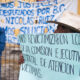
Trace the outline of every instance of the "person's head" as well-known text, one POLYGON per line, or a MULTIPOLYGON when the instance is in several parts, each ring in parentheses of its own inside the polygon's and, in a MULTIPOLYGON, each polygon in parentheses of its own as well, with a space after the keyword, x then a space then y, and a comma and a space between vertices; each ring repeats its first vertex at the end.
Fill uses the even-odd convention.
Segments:
POLYGON ((57 27, 57 31, 56 29, 54 33, 80 33, 78 31, 71 29, 60 25, 57 27))

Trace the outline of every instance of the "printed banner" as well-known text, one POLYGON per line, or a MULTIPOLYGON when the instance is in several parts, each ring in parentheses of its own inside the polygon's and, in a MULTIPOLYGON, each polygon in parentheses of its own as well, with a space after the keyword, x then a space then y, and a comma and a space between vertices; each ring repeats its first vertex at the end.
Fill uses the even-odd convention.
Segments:
POLYGON ((53 0, 49 1, 41 2, 27 3, 18 1, 17 3, 16 1, 14 2, 4 4, 0 4, 0 27, 4 27, 6 32, 6 41, 9 43, 18 43, 17 35, 20 33, 23 34, 40 34, 45 32, 46 29, 46 33, 53 33, 57 27, 57 25, 55 24, 46 23, 46 21, 50 21, 57 20, 58 16, 59 18, 60 16, 63 12, 65 10, 69 7, 69 4, 70 6, 72 2, 69 0, 53 0))
POLYGON ((19 80, 80 80, 80 34, 76 33, 65 33, 67 34, 63 33, 57 33, 55 34, 49 34, 45 35, 47 34, 37 35, 19 35, 19 39, 22 52, 24 58, 24 62, 21 66, 20 71, 19 80))

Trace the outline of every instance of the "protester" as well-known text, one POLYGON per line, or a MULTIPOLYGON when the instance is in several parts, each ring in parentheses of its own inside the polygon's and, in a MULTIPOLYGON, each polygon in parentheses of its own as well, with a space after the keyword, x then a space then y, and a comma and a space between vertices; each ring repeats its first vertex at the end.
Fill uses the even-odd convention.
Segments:
MULTIPOLYGON (((66 27, 62 26, 59 25, 57 29, 54 33, 77 33, 77 31, 66 27)), ((24 59, 22 54, 20 54, 19 64, 20 64, 24 63, 24 59)))
POLYGON ((6 38, 5 33, 5 29, 0 27, 0 80, 1 80, 1 61, 2 51, 4 50, 5 46, 5 42, 6 38))
MULTIPOLYGON (((64 12, 61 18, 59 24, 58 22, 56 23, 60 25, 58 25, 57 30, 56 29, 54 33, 80 33, 80 29, 79 31, 80 27, 79 29, 80 25, 80 21, 79 23, 80 19, 80 16, 73 14, 75 13, 69 12, 64 12), (64 26, 62 26, 62 22, 64 25, 64 26), (65 25, 66 23, 68 26, 65 25), (71 26, 69 26, 69 25, 70 25, 71 26)), ((21 65, 24 61, 22 54, 21 53, 19 62, 21 65)), ((53 22, 52 20, 51 24, 53 22)))

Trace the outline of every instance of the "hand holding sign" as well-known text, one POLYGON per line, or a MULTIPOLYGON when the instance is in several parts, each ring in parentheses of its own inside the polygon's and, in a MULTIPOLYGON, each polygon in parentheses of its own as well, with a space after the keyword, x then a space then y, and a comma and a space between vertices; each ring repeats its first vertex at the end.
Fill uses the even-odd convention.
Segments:
POLYGON ((24 63, 24 59, 22 54, 20 54, 19 60, 19 64, 20 64, 24 63))

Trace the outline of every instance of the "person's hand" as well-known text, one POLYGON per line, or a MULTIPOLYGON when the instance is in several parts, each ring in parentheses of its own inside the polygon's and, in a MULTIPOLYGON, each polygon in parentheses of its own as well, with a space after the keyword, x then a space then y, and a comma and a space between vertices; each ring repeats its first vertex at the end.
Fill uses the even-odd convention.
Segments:
POLYGON ((19 59, 19 64, 20 64, 24 63, 24 59, 22 54, 20 54, 19 59))

